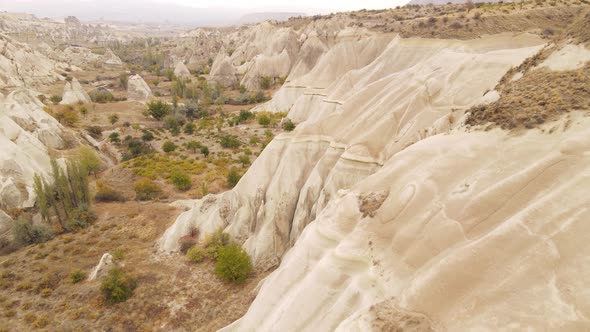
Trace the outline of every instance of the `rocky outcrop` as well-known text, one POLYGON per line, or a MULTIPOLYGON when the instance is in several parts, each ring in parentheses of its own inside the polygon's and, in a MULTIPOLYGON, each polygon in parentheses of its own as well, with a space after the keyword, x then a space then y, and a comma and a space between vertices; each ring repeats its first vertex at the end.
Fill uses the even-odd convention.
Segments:
POLYGON ((92 50, 88 48, 79 46, 69 46, 62 52, 53 52, 47 51, 52 57, 61 61, 68 63, 72 66, 83 67, 98 67, 106 65, 115 66, 119 66, 123 64, 120 58, 109 49, 107 48, 103 55, 92 52, 92 50))
POLYGON ((103 54, 104 63, 110 65, 122 65, 123 63, 121 59, 116 55, 113 52, 110 48, 107 48, 104 55, 103 54))
POLYGON ((66 68, 66 64, 53 61, 44 55, 34 50, 26 44, 20 43, 3 34, 0 33, 0 86, 7 88, 11 88, 25 86, 33 87, 42 84, 47 84, 63 78, 58 72, 66 68))
POLYGON ((128 81, 127 94, 127 100, 143 101, 147 101, 153 97, 152 92, 148 85, 143 79, 140 75, 136 74, 129 77, 128 81))
POLYGON ((11 35, 18 36, 22 34, 24 38, 33 42, 38 41, 48 42, 52 44, 73 43, 78 43, 86 41, 93 42, 102 42, 122 39, 122 36, 114 34, 110 26, 98 24, 97 25, 85 24, 75 17, 71 16, 66 17, 63 21, 59 21, 46 18, 39 18, 32 14, 4 12, 0 12, 0 26, 2 31, 11 35))
POLYGON ((214 61, 213 65, 210 72, 210 77, 212 77, 214 81, 224 87, 230 87, 238 85, 238 78, 236 69, 233 65, 230 57, 226 53, 223 48, 218 54, 214 61))
POLYGON ((343 40, 330 48, 309 72, 293 81, 288 117, 299 121, 296 131, 275 137, 232 191, 199 199, 191 210, 184 212, 158 242, 161 251, 177 251, 179 238, 197 227, 202 237, 220 227, 241 243, 260 269, 280 265, 264 282, 246 315, 221 331, 261 330, 310 331, 364 331, 386 326, 388 331, 411 321, 429 330, 504 330, 514 326, 534 330, 587 330, 590 300, 583 291, 590 277, 584 269, 589 252, 585 248, 588 212, 584 188, 589 187, 587 155, 590 150, 590 120, 579 113, 516 135, 500 130, 474 131, 463 124, 464 111, 489 99, 488 95, 508 70, 538 52, 546 42, 529 34, 488 36, 468 41, 389 38, 359 41, 343 40))
POLYGON ((189 70, 186 66, 182 61, 177 61, 174 70, 174 75, 181 78, 188 78, 192 76, 189 70))
POLYGON ((236 44, 240 45, 228 53, 225 48, 221 48, 213 64, 210 74, 210 79, 227 86, 236 74, 241 75, 240 84, 251 90, 260 89, 260 81, 263 77, 280 78, 287 77, 295 62, 303 39, 292 29, 276 27, 267 22, 253 26, 245 31, 238 31, 227 37, 227 45, 236 44))
POLYGON ((74 78, 70 81, 66 81, 64 88, 64 92, 63 95, 62 100, 59 104, 67 104, 84 103, 88 103, 92 102, 88 94, 82 87, 78 80, 74 78))
POLYGON ((62 149, 65 145, 62 126, 52 117, 43 111, 43 106, 36 97, 38 93, 25 88, 19 88, 0 101, 0 152, 0 203, 0 209, 31 207, 35 201, 33 186, 33 178, 35 174, 46 175, 50 168, 50 162, 47 148, 62 149))

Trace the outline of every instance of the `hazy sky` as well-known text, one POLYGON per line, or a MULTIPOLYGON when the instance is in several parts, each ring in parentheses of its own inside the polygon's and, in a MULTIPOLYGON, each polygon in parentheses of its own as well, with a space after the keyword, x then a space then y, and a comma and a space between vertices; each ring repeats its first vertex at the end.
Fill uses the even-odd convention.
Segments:
POLYGON ((299 12, 311 15, 319 13, 325 13, 363 9, 389 8, 406 3, 410 0, 343 0, 329 1, 307 0, 249 0, 245 1, 227 0, 0 0, 0 11, 24 12, 31 13, 41 17, 61 18, 72 15, 84 20, 97 20, 101 19, 136 22, 161 22, 196 25, 224 25, 237 23, 242 15, 255 12, 273 12, 280 11, 299 12))

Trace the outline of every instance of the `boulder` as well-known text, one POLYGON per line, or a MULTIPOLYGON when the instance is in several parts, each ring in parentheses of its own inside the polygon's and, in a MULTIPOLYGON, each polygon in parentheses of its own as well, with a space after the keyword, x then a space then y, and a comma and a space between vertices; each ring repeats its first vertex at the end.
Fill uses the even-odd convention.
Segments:
POLYGON ((122 65, 123 63, 119 57, 115 54, 113 52, 110 48, 108 48, 105 53, 103 57, 104 58, 104 62, 105 64, 114 65, 122 65))
POLYGON ((63 105, 68 104, 74 104, 79 102, 86 103, 90 103, 91 99, 88 94, 82 87, 76 78, 73 78, 71 82, 66 82, 62 99, 63 100, 59 103, 63 105))
POLYGON ((148 85, 143 79, 140 75, 133 75, 128 78, 127 99, 129 100, 142 101, 146 101, 153 97, 152 91, 148 85))
POLYGON ((100 279, 107 275, 110 270, 116 266, 113 256, 109 253, 105 253, 101 258, 98 264, 92 271, 89 277, 89 281, 92 281, 100 279))

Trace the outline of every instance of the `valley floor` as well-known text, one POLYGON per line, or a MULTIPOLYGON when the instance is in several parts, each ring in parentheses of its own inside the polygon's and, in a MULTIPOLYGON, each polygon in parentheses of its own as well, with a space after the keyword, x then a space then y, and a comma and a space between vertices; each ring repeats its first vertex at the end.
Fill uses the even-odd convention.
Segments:
POLYGON ((179 211, 163 201, 143 203, 130 201, 122 203, 98 203, 92 206, 98 217, 96 224, 81 232, 62 235, 42 244, 27 247, 1 258, 0 269, 0 331, 24 331, 36 328, 54 331, 154 331, 211 331, 225 326, 243 315, 254 298, 252 291, 265 274, 260 274, 249 279, 244 285, 234 286, 220 281, 213 273, 213 264, 209 262, 197 265, 178 258, 155 257, 153 244, 166 228, 172 224, 179 211), (130 299, 123 303, 110 306, 103 303, 100 291, 100 282, 85 281, 75 284, 69 281, 70 272, 81 270, 89 273, 106 251, 112 253, 122 267, 138 278, 138 285, 130 299))

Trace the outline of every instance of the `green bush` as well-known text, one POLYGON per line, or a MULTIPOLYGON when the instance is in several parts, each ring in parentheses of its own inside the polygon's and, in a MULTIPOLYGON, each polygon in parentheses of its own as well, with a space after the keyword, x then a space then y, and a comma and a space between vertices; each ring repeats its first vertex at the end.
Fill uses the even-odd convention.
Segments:
POLYGON ((147 130, 145 131, 144 131, 142 136, 142 140, 147 142, 148 141, 152 141, 154 138, 154 136, 152 132, 147 130))
POLYGON ((166 103, 159 100, 157 101, 151 101, 147 103, 148 110, 148 114, 155 118, 155 119, 160 120, 166 116, 171 110, 171 106, 166 103))
POLYGON ((241 178, 242 175, 241 175, 236 167, 232 167, 228 173, 227 180, 228 186, 232 188, 238 183, 241 178))
POLYGON ((192 123, 188 123, 184 126, 183 130, 185 134, 192 135, 194 132, 196 128, 196 125, 192 123))
POLYGON ((102 129, 98 126, 90 126, 86 128, 86 130, 90 136, 96 139, 100 139, 102 135, 102 129))
POLYGON ((181 124, 178 117, 170 115, 168 116, 166 116, 164 120, 165 126, 165 127, 171 131, 178 131, 181 124))
POLYGON ((24 218, 24 217, 20 217, 12 224, 12 231, 14 238, 15 242, 21 245, 28 245, 32 244, 45 242, 49 240, 53 237, 53 233, 51 229, 46 225, 42 224, 35 224, 31 221, 24 218))
POLYGON ((238 160, 244 167, 248 165, 250 162, 250 160, 248 156, 247 155, 243 155, 239 157, 238 160))
POLYGON ((113 125, 117 122, 119 121, 119 116, 115 114, 113 114, 109 116, 109 120, 112 125, 113 125))
POLYGON ((206 158, 209 154, 209 150, 207 146, 204 146, 200 148, 200 151, 206 158))
POLYGON ((89 95, 92 101, 96 103, 104 103, 111 102, 115 100, 115 98, 111 92, 105 88, 101 87, 90 91, 89 95))
POLYGON ((126 161, 135 158, 140 157, 138 156, 149 154, 153 152, 152 146, 141 140, 128 136, 125 140, 127 143, 128 152, 123 155, 123 160, 126 161))
POLYGON ((249 141, 251 145, 255 145, 259 143, 260 142, 260 138, 257 136, 252 136, 249 140, 249 141))
POLYGON ((71 273, 70 272, 69 279, 70 283, 74 283, 74 284, 82 281, 86 279, 86 274, 85 272, 81 270, 78 270, 71 273))
POLYGON ((175 151, 177 147, 177 145, 170 141, 166 141, 163 145, 162 147, 163 151, 167 153, 175 151))
POLYGON ((215 272, 217 276, 226 281, 238 284, 245 281, 253 270, 253 267, 249 256, 238 244, 234 244, 220 248, 215 268, 215 272))
POLYGON ((192 183, 191 178, 187 175, 183 173, 179 172, 173 172, 171 175, 171 181, 172 183, 178 190, 185 191, 191 188, 192 187, 192 183))
POLYGON ((69 219, 66 222, 66 229, 69 231, 75 231, 86 228, 92 224, 97 218, 93 212, 89 211, 86 205, 81 205, 80 207, 73 210, 70 213, 69 219))
POLYGON ((266 127, 270 124, 271 120, 271 119, 268 115, 264 114, 258 117, 258 123, 263 126, 266 127))
POLYGON ((224 148, 232 148, 230 149, 238 148, 240 145, 241 144, 237 137, 229 135, 226 135, 220 139, 220 145, 224 148))
POLYGON ((109 135, 109 141, 113 143, 120 143, 119 133, 118 132, 114 132, 109 135))
POLYGON ((207 252, 206 251, 203 247, 198 246, 194 246, 187 250, 186 256, 191 262, 195 263, 199 263, 203 261, 207 256, 207 252))
POLYGON ((162 191, 159 185, 150 179, 146 178, 135 182, 134 187, 136 194, 136 198, 141 201, 151 200, 157 198, 161 195, 162 191))
POLYGON ((106 302, 109 304, 113 304, 123 302, 133 295, 133 291, 137 285, 137 280, 126 272, 118 268, 112 268, 102 282, 100 289, 106 302))
POLYGON ((95 201, 100 202, 113 202, 126 201, 122 194, 106 184, 103 180, 96 180, 96 186, 95 201))
POLYGON ((238 123, 246 122, 247 121, 255 116, 251 111, 241 110, 238 117, 238 123))
POLYGON ((230 239, 229 234, 223 232, 223 228, 219 228, 214 232, 206 236, 204 242, 203 246, 206 250, 207 256, 211 259, 217 259, 218 255, 220 249, 230 244, 230 239))
POLYGON ((289 132, 294 130, 296 126, 295 125, 292 121, 288 120, 290 121, 286 121, 283 125, 283 129, 289 132))
POLYGON ((194 141, 188 141, 190 142, 186 143, 186 148, 195 152, 202 147, 201 143, 198 142, 193 140, 194 141))
POLYGON ((55 105, 59 104, 62 100, 62 97, 57 95, 54 95, 50 97, 50 101, 55 105))

